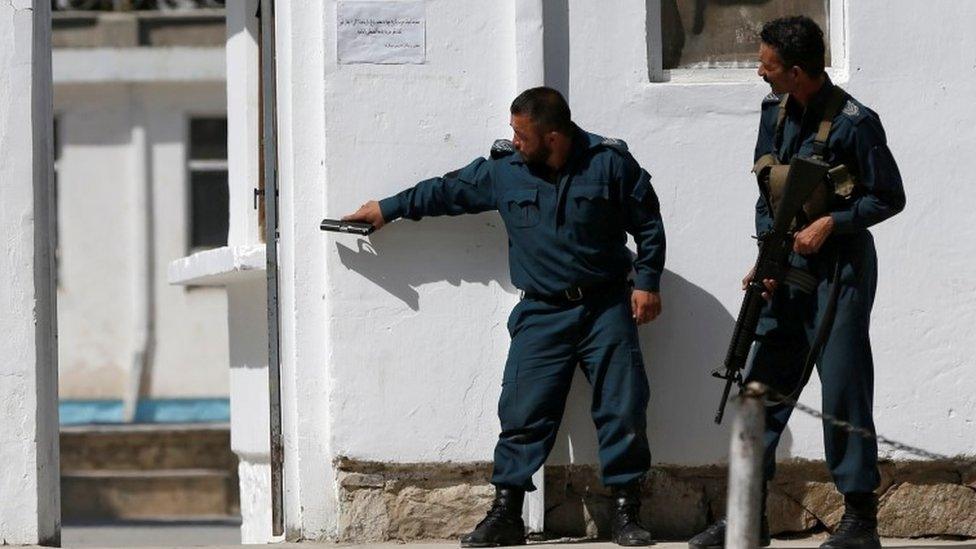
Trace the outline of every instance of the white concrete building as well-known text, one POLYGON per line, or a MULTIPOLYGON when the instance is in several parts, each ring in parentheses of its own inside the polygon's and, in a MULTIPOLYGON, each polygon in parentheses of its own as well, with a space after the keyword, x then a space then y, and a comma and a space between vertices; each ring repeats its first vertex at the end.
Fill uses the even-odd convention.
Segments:
POLYGON ((58 11, 53 14, 54 118, 59 213, 57 226, 61 423, 227 421, 228 360, 226 299, 223 292, 208 288, 176 287, 166 284, 167 263, 195 250, 222 246, 226 241, 226 114, 223 9, 198 9, 190 11, 58 11))
MULTIPOLYGON (((689 31, 688 2, 558 0, 422 1, 423 58, 402 64, 340 64, 339 13, 353 3, 276 1, 277 174, 280 183, 279 272, 286 538, 292 539, 373 539, 451 536, 472 526, 486 504, 488 463, 498 430, 495 408, 508 341, 505 320, 518 295, 508 280, 504 231, 496 214, 396 223, 367 239, 322 234, 317 222, 350 212, 367 199, 385 197, 427 176, 444 173, 488 152, 492 140, 509 136, 507 105, 521 89, 545 83, 564 91, 582 128, 626 140, 637 159, 652 173, 669 235, 669 258, 663 284, 664 316, 640 332, 653 391, 648 415, 655 469, 648 482, 648 519, 662 535, 688 535, 721 510, 721 468, 727 449, 726 431, 710 422, 721 387, 707 373, 720 362, 740 299, 738 282, 752 260, 754 182, 749 175, 760 101, 768 90, 737 52, 755 49, 755 23, 793 9, 807 9, 829 28, 832 79, 880 113, 907 186, 909 209, 875 229, 881 265, 873 328, 877 372, 876 413, 878 432, 950 456, 969 456, 971 461, 905 466, 911 455, 885 447, 883 533, 975 535, 972 453, 976 432, 973 357, 973 243, 966 152, 976 147, 976 112, 969 99, 976 91, 976 6, 965 0, 929 3, 883 0, 707 5, 702 35, 689 31), (726 34, 723 51, 701 44, 710 33, 726 34), (896 517, 901 505, 925 516, 912 524, 896 517), (683 40, 675 39, 673 8, 685 19, 683 40)), ((170 267, 171 282, 228 285, 233 446, 239 456, 245 541, 270 540, 266 327, 262 250, 251 190, 259 181, 258 39, 254 0, 228 5, 228 90, 231 230, 227 247, 182 259, 170 267)), ((596 452, 585 381, 577 379, 556 448, 546 468, 546 529, 558 533, 596 533, 605 500, 592 472, 596 452)), ((775 530, 802 530, 837 520, 838 501, 820 464, 792 463, 774 488, 775 530)), ((782 459, 822 460, 821 423, 798 413, 781 448, 782 459)), ((820 391, 813 381, 802 400, 816 408, 820 391)))

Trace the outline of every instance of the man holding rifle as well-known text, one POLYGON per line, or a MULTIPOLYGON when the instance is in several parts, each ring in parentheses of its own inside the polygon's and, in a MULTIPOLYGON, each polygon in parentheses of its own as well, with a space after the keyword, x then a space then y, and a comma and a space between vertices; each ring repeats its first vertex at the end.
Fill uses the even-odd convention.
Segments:
POLYGON ((623 142, 586 133, 572 122, 568 105, 556 90, 534 87, 517 96, 510 108, 514 140, 496 142, 489 159, 479 158, 460 170, 422 182, 382 201, 371 201, 343 220, 368 223, 377 229, 393 219, 499 211, 508 233, 512 283, 524 293, 507 322, 512 341, 504 372, 498 410, 502 429, 495 449, 492 482, 497 491, 491 510, 475 530, 461 539, 462 548, 525 544, 525 530, 521 517, 524 492, 535 489, 530 477, 544 462, 554 443, 574 372, 579 365, 593 388, 592 415, 597 428, 603 481, 613 492, 616 507, 612 523, 612 540, 621 545, 649 545, 652 535, 639 523, 640 483, 651 464, 646 429, 648 385, 635 326, 653 320, 661 311, 659 287, 665 256, 665 239, 658 200, 647 172, 640 167, 623 142), (626 246, 627 232, 633 236, 638 250, 634 260, 626 246), (626 278, 633 267, 635 274, 632 289, 626 278))
MULTIPOLYGON (((824 70, 825 46, 821 29, 808 17, 789 17, 767 22, 761 32, 759 76, 772 86, 772 93, 764 99, 754 161, 761 194, 756 207, 756 226, 762 249, 756 268, 743 280, 748 298, 761 294, 755 316, 750 316, 749 303, 744 303, 726 365, 725 379, 739 379, 739 366, 754 337, 757 342, 746 381, 761 381, 775 391, 766 410, 764 469, 766 482, 774 476, 776 447, 793 409, 783 397, 796 398, 816 363, 823 388, 823 412, 873 432, 873 364, 869 336, 869 321, 877 280, 875 246, 867 228, 900 212, 906 204, 902 182, 878 116, 831 82, 824 70), (779 267, 775 248, 783 235, 794 235, 779 267), (804 173, 816 172, 819 184, 807 190, 801 166, 813 167, 804 173), (756 327, 750 334, 737 333, 750 319, 756 327), (762 280, 752 279, 758 271, 762 280)), ((821 548, 880 548, 877 532, 877 498, 873 491, 879 486, 876 442, 823 422, 826 461, 838 490, 845 496, 845 514, 834 533, 821 548)), ((722 519, 688 542, 691 549, 718 548, 724 545, 725 523, 722 519)), ((764 488, 761 534, 762 546, 769 545, 764 488)))

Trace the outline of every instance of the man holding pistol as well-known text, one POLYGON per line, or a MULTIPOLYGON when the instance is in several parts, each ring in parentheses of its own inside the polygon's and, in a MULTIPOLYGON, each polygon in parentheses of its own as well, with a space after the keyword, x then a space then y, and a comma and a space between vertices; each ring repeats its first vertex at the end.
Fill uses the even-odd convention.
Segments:
MULTIPOLYGON (((808 17, 788 17, 766 23, 761 32, 759 75, 773 88, 763 103, 754 161, 761 192, 756 207, 756 230, 761 235, 772 226, 772 213, 790 161, 794 156, 812 157, 828 163, 831 167, 820 193, 815 192, 804 206, 790 261, 791 270, 805 274, 794 279, 807 282, 778 286, 771 280, 764 280, 768 302, 762 313, 748 381, 761 381, 780 394, 796 398, 816 363, 822 386, 824 413, 873 432, 873 363, 868 332, 877 278, 875 246, 868 228, 900 212, 906 203, 901 176, 889 149, 879 116, 832 83, 824 70, 825 46, 821 29, 808 17)), ((873 491, 879 486, 876 440, 849 433, 825 420, 823 427, 826 461, 838 490, 844 495, 845 512, 839 526, 821 548, 880 548, 877 532, 877 498, 873 491)), ((774 476, 776 446, 794 408, 775 396, 766 408, 764 470, 766 482, 774 476)), ((725 520, 721 520, 688 542, 692 549, 718 548, 724 546, 725 520)), ((761 533, 763 547, 769 544, 764 488, 761 533)), ((743 283, 752 281, 751 272, 743 283)))
POLYGON ((593 388, 592 416, 597 428, 603 483, 611 488, 617 505, 612 525, 613 540, 620 545, 646 545, 652 542, 650 533, 639 523, 640 482, 651 464, 646 429, 648 385, 635 326, 653 320, 661 311, 659 287, 665 256, 665 237, 657 198, 647 172, 638 165, 623 142, 587 133, 572 122, 568 105, 557 91, 543 87, 526 90, 515 99, 510 108, 514 140, 495 142, 489 159, 479 158, 457 171, 422 182, 382 201, 370 201, 344 220, 370 223, 377 229, 393 219, 499 211, 508 232, 512 283, 524 293, 507 322, 512 339, 498 407, 502 430, 495 449, 492 482, 497 491, 491 510, 475 530, 461 538, 462 548, 525 544, 525 530, 521 516, 524 493, 535 489, 530 478, 543 463, 553 446, 575 369, 579 364, 593 388), (628 232, 638 245, 636 260, 626 246, 628 232), (635 272, 632 289, 627 279, 632 268, 635 272))

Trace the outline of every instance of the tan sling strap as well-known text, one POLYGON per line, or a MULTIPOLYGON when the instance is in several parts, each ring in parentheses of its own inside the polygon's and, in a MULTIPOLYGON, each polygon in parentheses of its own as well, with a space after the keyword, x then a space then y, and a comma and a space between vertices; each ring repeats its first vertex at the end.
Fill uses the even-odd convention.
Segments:
POLYGON ((814 156, 823 159, 825 153, 830 131, 832 127, 834 117, 839 113, 845 102, 847 95, 845 91, 838 86, 834 86, 831 91, 831 95, 827 100, 814 142, 814 156))
MULTIPOLYGON (((814 155, 822 159, 826 150, 826 146, 832 126, 834 117, 839 113, 845 102, 847 95, 843 89, 835 85, 831 91, 831 94, 826 103, 814 142, 814 155)), ((785 93, 779 104, 777 120, 775 131, 774 148, 777 152, 782 142, 782 133, 786 116, 786 108, 790 95, 785 93)))

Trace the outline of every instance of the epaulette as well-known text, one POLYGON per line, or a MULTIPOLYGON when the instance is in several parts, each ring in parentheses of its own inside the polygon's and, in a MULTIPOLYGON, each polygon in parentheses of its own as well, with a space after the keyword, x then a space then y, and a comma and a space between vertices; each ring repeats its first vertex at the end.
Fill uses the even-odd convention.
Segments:
POLYGON ((603 138, 600 144, 604 146, 612 148, 622 152, 628 152, 628 148, 627 144, 623 140, 615 138, 603 138))
POLYGON ((498 139, 493 142, 490 152, 490 156, 492 159, 496 159, 511 155, 516 152, 512 141, 505 139, 498 139))
POLYGON ((841 111, 846 116, 852 119, 856 123, 864 118, 865 109, 852 100, 848 99, 841 111))

